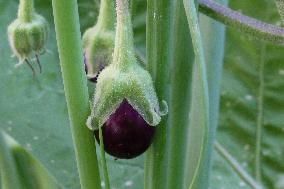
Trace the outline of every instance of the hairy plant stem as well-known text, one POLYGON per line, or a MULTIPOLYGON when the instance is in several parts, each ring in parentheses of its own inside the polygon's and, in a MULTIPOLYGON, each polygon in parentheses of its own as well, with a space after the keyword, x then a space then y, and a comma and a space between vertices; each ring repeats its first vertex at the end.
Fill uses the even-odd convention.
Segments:
POLYGON ((282 20, 282 26, 284 26, 284 0, 275 0, 275 2, 277 6, 277 8, 282 20))
POLYGON ((77 1, 75 0, 52 0, 53 9, 55 26, 57 42, 62 73, 65 93, 71 128, 79 173, 81 186, 82 189, 100 189, 100 178, 97 161, 95 142, 92 131, 88 130, 85 123, 90 111, 86 76, 84 71, 83 56, 81 42, 81 36, 79 26, 79 19, 77 1))
POLYGON ((117 13, 117 24, 115 40, 115 45, 113 59, 113 63, 117 66, 123 69, 127 68, 129 65, 134 63, 136 58, 135 57, 134 43, 132 27, 131 19, 129 11, 129 7, 128 0, 117 0, 117 5, 116 9, 117 13))
POLYGON ((231 155, 220 143, 216 142, 214 144, 215 149, 227 162, 236 172, 241 178, 242 180, 254 189, 263 189, 263 187, 248 174, 242 167, 231 155))
POLYGON ((114 30, 115 16, 114 1, 112 0, 102 0, 101 2, 100 9, 98 17, 98 24, 103 28, 107 30, 114 30))
POLYGON ((34 0, 20 0, 20 2, 18 12, 18 17, 21 21, 26 22, 30 22, 33 16, 34 12, 34 0))
POLYGON ((248 34, 260 40, 264 40, 272 42, 278 44, 283 44, 284 42, 284 28, 279 27, 259 21, 259 20, 246 16, 236 11, 234 11, 211 0, 199 0, 199 6, 200 12, 201 12, 219 21, 240 31, 248 34))

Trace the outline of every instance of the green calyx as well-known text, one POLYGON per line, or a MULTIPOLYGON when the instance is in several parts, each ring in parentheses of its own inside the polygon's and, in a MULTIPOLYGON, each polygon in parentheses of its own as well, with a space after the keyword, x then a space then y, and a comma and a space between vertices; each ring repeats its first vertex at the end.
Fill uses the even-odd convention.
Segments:
POLYGON ((48 32, 48 24, 46 20, 40 15, 34 12, 33 1, 27 1, 21 0, 20 3, 18 15, 18 18, 11 23, 8 27, 8 36, 10 45, 15 56, 19 59, 20 63, 25 62, 23 61, 27 59, 33 54, 40 54, 44 49, 44 45, 46 41, 48 32))
POLYGON ((106 122, 110 115, 114 113, 124 99, 126 99, 131 106, 138 112, 149 125, 154 126, 158 125, 161 119, 161 117, 167 113, 167 104, 163 101, 163 111, 161 111, 159 105, 158 101, 151 77, 147 71, 142 68, 136 63, 123 70, 119 68, 114 64, 112 64, 103 70, 98 78, 92 111, 92 114, 89 118, 87 124, 90 129, 94 130, 101 126, 106 122))
POLYGON ((103 125, 119 106, 123 100, 127 100, 130 105, 138 112, 149 125, 154 126, 158 125, 161 120, 161 116, 167 114, 167 105, 165 101, 163 101, 163 107, 161 111, 159 103, 150 74, 139 65, 138 64, 135 56, 133 40, 133 35, 131 21, 128 9, 128 0, 117 0, 117 25, 115 43, 113 62, 101 72, 98 78, 92 109, 92 112, 87 121, 87 126, 93 130, 97 129, 103 125))
POLYGON ((84 33, 83 38, 83 46, 85 57, 85 63, 88 64, 88 75, 90 76, 98 74, 101 70, 112 62, 112 56, 114 48, 115 30, 114 32, 115 20, 115 10, 113 0, 102 0, 101 2, 99 15, 96 25, 90 28, 84 33))
POLYGON ((96 74, 100 71, 105 67, 110 64, 112 60, 112 56, 114 48, 114 31, 110 31, 102 30, 98 27, 95 27, 88 29, 85 33, 83 37, 83 46, 85 57, 86 62, 84 63, 88 64, 88 75, 92 76, 96 74))

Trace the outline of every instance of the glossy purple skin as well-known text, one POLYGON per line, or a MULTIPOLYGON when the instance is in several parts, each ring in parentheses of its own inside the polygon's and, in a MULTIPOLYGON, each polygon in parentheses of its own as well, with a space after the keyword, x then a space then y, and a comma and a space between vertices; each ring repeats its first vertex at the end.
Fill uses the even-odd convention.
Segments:
MULTIPOLYGON (((104 145, 105 151, 109 154, 117 158, 126 159, 133 158, 145 152, 152 142, 153 137, 155 132, 155 127, 149 125, 141 116, 125 99, 117 109, 114 114, 113 113, 104 125, 103 125, 102 129, 104 145)), ((99 143, 99 130, 95 130, 95 137, 99 143)))

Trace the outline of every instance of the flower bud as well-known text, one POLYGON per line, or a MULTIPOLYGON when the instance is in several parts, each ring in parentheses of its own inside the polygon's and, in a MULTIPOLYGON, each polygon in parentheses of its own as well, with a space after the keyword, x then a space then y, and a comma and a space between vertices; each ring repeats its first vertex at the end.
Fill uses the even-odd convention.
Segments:
MULTIPOLYGON (((127 101, 128 100, 123 100, 123 101, 113 114, 109 118, 105 123, 102 128, 103 139, 104 143, 104 148, 109 154, 119 158, 129 159, 137 156, 144 152, 149 146, 151 144, 153 136, 155 132, 156 127, 152 127, 148 124, 145 121, 139 113, 135 110, 133 108, 127 101)), ((98 142, 99 140, 99 130, 95 130, 95 136, 98 142)))
POLYGON ((33 4, 31 0, 21 0, 19 7, 18 18, 11 23, 8 27, 8 32, 9 42, 13 52, 15 56, 19 59, 21 63, 28 59, 33 53, 37 55, 41 53, 44 49, 44 45, 46 41, 47 37, 48 29, 48 24, 46 20, 41 16, 34 11, 33 4))
POLYGON ((90 28, 92 29, 87 30, 83 37, 84 58, 84 62, 87 68, 87 73, 89 80, 92 80, 93 78, 97 78, 97 76, 101 70, 111 63, 114 46, 114 32, 108 31, 100 32, 102 31, 96 31, 96 28, 90 28))
POLYGON ((96 79, 100 71, 105 67, 110 64, 112 60, 112 56, 114 48, 114 43, 115 33, 114 29, 115 21, 115 13, 114 5, 112 0, 102 0, 99 14, 98 21, 95 26, 91 27, 92 28, 87 29, 83 36, 83 40, 84 58, 84 62, 87 68, 87 74, 90 81, 96 82, 96 79))

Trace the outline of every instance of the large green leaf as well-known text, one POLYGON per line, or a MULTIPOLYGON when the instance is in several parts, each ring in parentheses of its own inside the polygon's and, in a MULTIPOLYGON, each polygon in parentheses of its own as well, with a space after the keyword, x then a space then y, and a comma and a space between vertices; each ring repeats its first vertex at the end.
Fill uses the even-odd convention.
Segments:
MULTIPOLYGON (((284 81, 283 79, 284 75, 283 66, 284 60, 283 47, 278 46, 255 40, 232 29, 228 29, 227 35, 224 68, 221 97, 220 125, 218 135, 218 140, 239 163, 245 170, 257 180, 261 178, 263 184, 268 188, 284 188, 283 182, 281 186, 281 178, 283 181, 284 168, 284 144, 283 140, 284 136, 284 81)), ((257 0, 251 1, 231 1, 230 5, 233 9, 240 10, 244 13, 267 22, 276 24, 280 19, 273 1, 257 0)), ((218 186, 226 188, 229 186, 223 183, 227 176, 230 177, 226 172, 219 171, 215 169, 215 182, 219 183, 218 186)), ((235 185, 230 184, 230 188, 242 188, 247 185, 242 181, 235 185)), ((220 164, 214 164, 218 166, 220 170, 220 164)))

